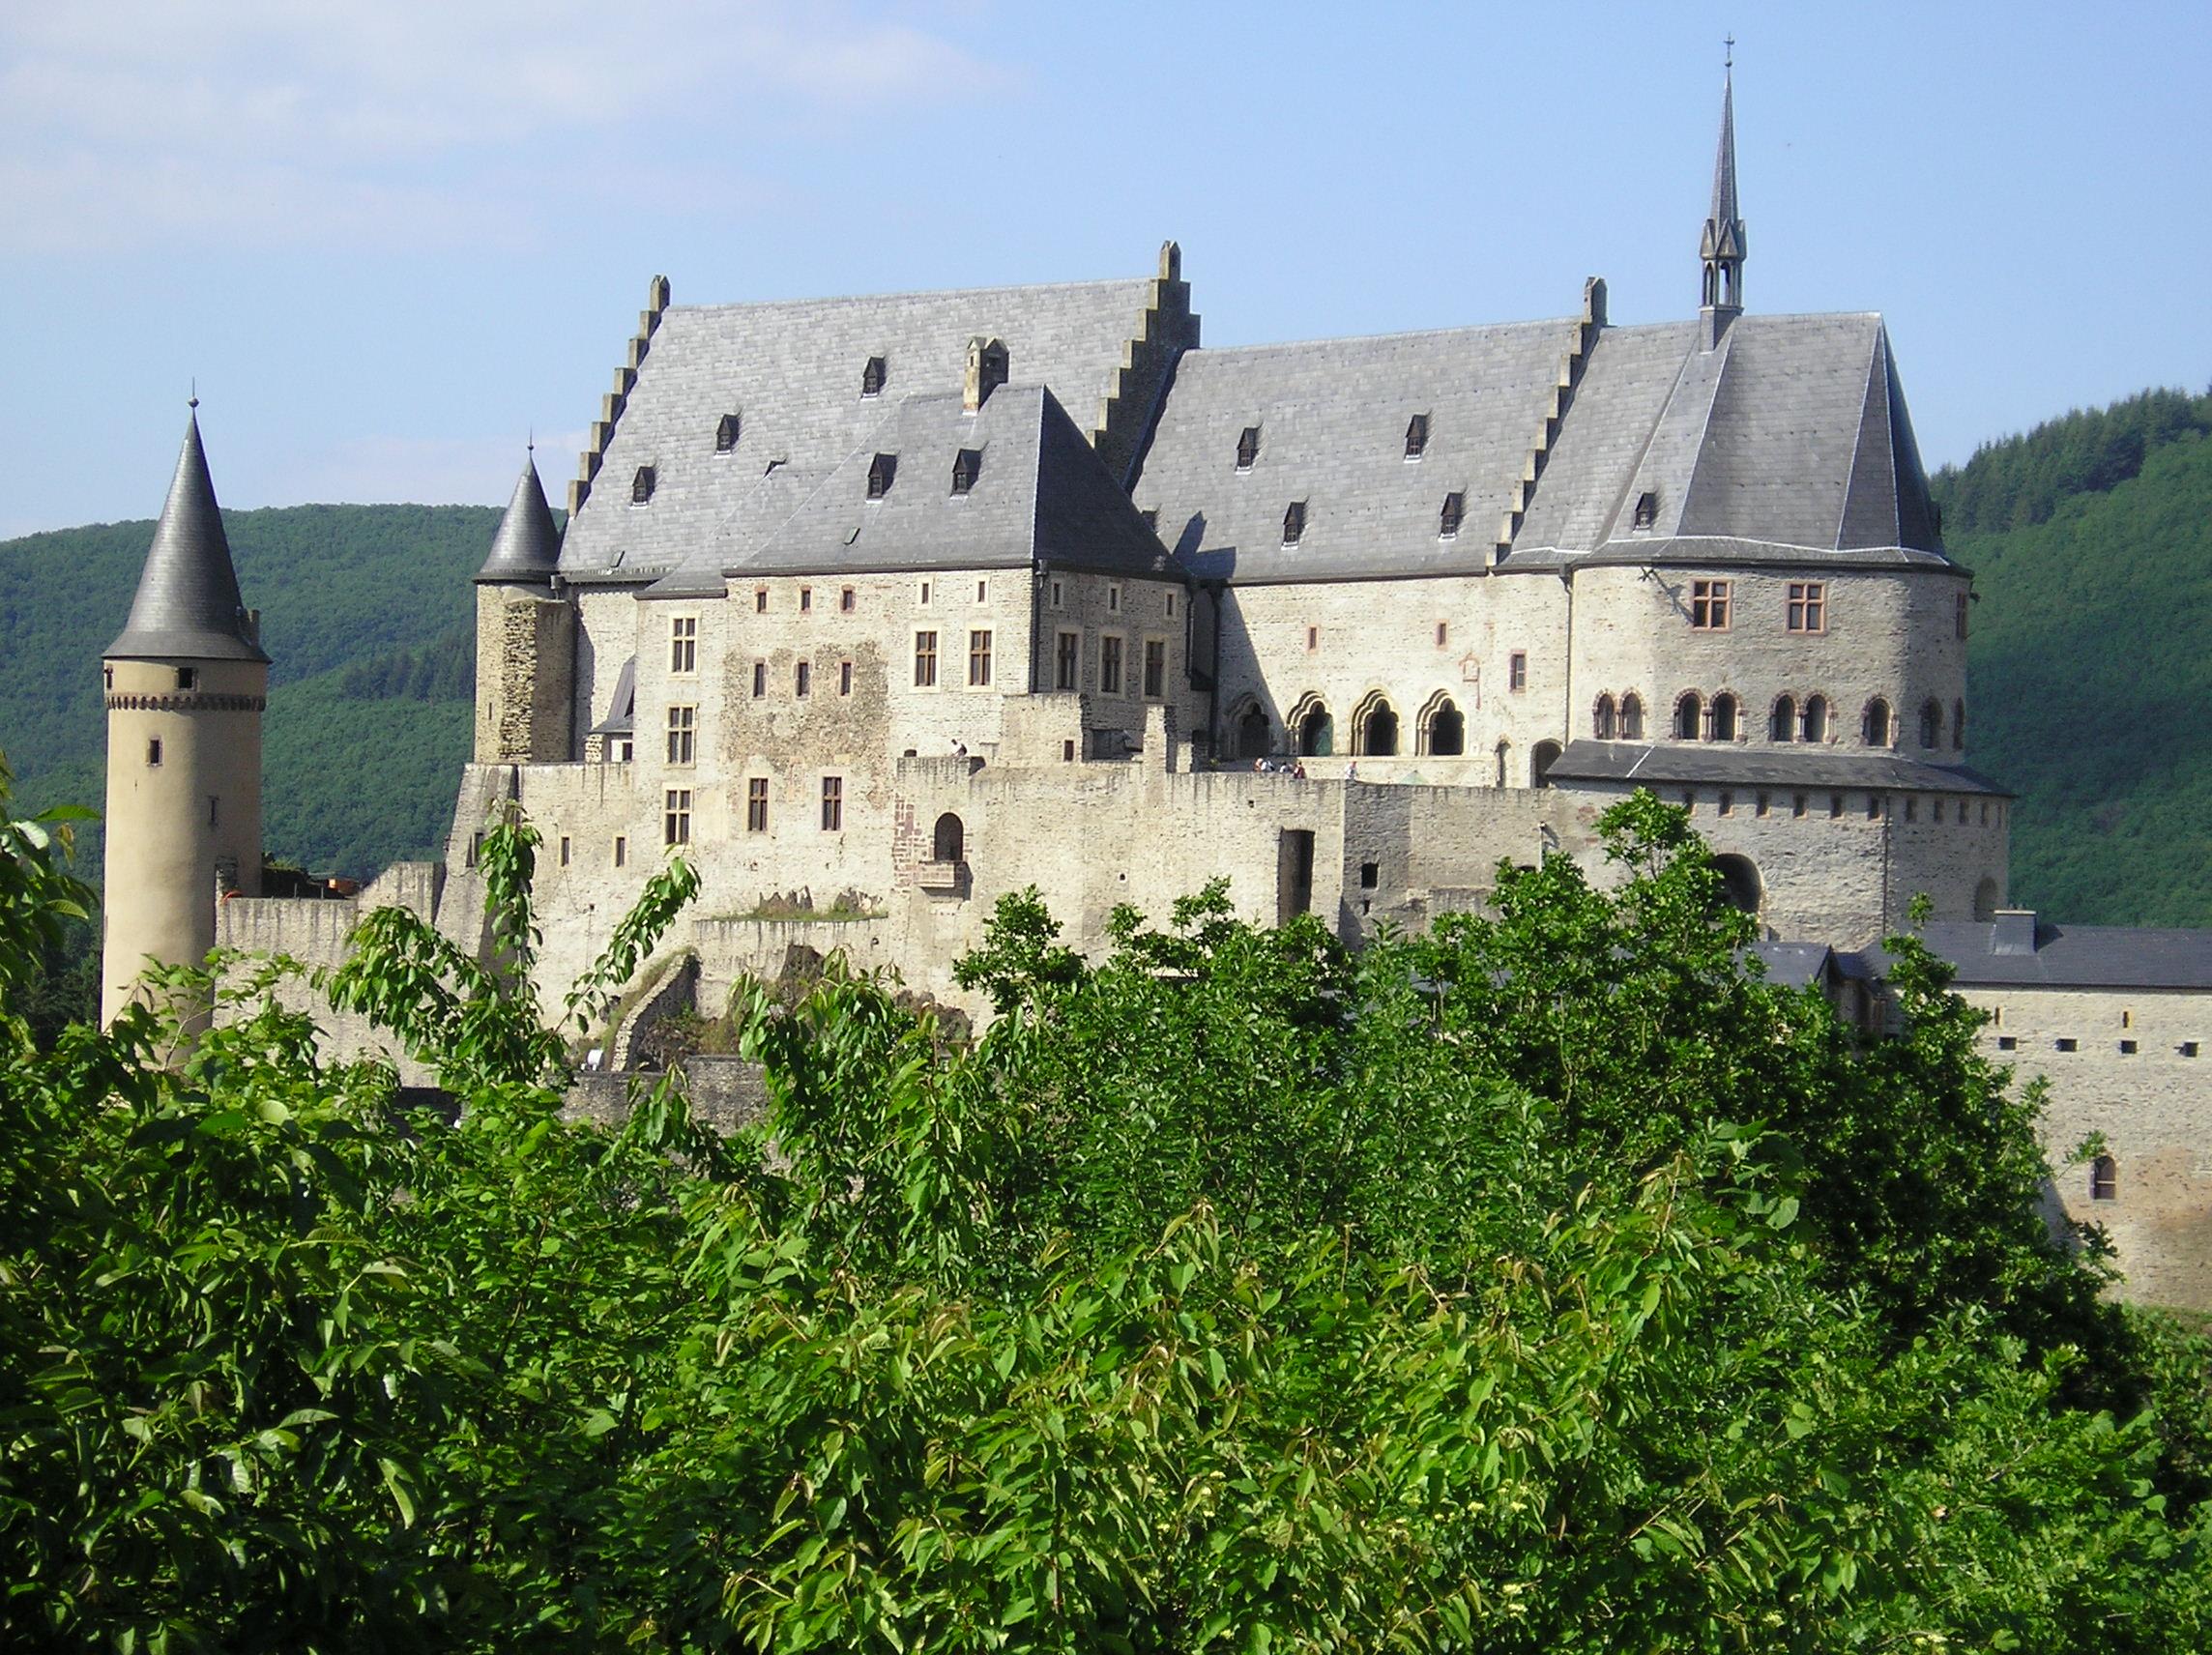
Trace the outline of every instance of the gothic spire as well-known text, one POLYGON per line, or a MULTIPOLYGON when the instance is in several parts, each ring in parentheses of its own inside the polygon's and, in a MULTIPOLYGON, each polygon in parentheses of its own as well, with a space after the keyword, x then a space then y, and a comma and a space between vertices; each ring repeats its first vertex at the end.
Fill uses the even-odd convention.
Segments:
POLYGON ((197 426, 195 396, 177 466, 125 627, 103 653, 108 658, 168 658, 267 661, 258 642, 258 622, 245 609, 197 426))
POLYGON ((532 455, 526 459, 485 562, 476 577, 479 583, 497 582, 547 585, 557 566, 561 541, 532 455))
POLYGON ((1723 109, 1715 161, 1710 210, 1701 237, 1701 257, 1703 267, 1702 309, 1708 323, 1706 343, 1716 344, 1730 323, 1742 310, 1742 270, 1748 238, 1738 206, 1732 105, 1732 39, 1731 62, 1725 73, 1723 109))

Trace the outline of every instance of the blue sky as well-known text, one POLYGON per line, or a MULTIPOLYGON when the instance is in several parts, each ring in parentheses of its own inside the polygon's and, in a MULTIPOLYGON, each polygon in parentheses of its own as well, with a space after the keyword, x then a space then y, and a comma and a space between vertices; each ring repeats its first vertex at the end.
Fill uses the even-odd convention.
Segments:
POLYGON ((1928 461, 1964 460, 1979 441, 2149 385, 2212 381, 2205 107, 2212 10, 2202 6, 1224 5, 912 4, 422 0, 109 0, 0 9, 0 536, 157 510, 195 374, 218 489, 234 508, 321 500, 503 501, 530 428, 557 490, 656 272, 682 303, 1143 275, 1175 236, 1211 344, 1387 331, 1568 313, 1587 274, 1608 277, 1615 321, 1654 320, 1693 309, 1726 32, 1736 34, 1739 151, 1753 309, 1885 311, 1928 461))

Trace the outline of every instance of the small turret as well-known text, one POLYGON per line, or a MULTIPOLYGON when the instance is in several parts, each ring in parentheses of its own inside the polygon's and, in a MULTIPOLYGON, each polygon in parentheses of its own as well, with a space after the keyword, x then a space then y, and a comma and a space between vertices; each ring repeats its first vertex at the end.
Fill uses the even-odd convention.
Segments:
POLYGON ((1743 308, 1742 269, 1747 248, 1746 229, 1738 209, 1732 109, 1732 41, 1731 60, 1725 73, 1723 113, 1716 156, 1710 211, 1702 231, 1703 293, 1701 309, 1703 346, 1708 349, 1716 346, 1743 308))
POLYGON ((125 627, 103 653, 108 747, 102 1016, 109 1021, 129 1002, 149 958, 163 965, 197 964, 215 944, 217 903, 229 894, 258 895, 261 870, 261 715, 265 709, 269 660, 260 644, 258 615, 244 606, 202 446, 194 400, 180 458, 125 627))
POLYGON ((477 700, 474 752, 479 765, 570 761, 576 622, 570 604, 554 591, 561 540, 532 457, 527 458, 488 555, 477 577, 477 700))

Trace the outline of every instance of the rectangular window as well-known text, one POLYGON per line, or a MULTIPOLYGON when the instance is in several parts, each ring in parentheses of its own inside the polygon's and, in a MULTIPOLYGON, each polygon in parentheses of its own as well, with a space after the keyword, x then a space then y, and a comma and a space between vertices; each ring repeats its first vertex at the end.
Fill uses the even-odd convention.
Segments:
POLYGON ((1955 602, 1955 631, 1957 639, 1965 640, 1968 636, 1969 595, 1962 593, 1957 595, 1955 602))
POLYGON ((630 763, 633 756, 633 741, 629 736, 616 736, 609 739, 609 748, 612 763, 630 763))
POLYGON ((839 608, 842 613, 853 613, 857 605, 856 589, 845 586, 840 592, 839 608))
POLYGON ((208 800, 209 807, 208 814, 208 827, 213 829, 218 826, 218 800, 217 797, 211 796, 208 800))
POLYGON ((612 863, 617 868, 623 868, 626 863, 626 835, 618 835, 613 838, 612 849, 612 863))
POLYGON ((1318 626, 1309 625, 1306 630, 1306 650, 1310 653, 1318 651, 1319 635, 1319 630, 1318 626))
POLYGON ((837 776, 824 776, 822 783, 821 806, 822 828, 823 831, 842 831, 842 778, 837 776))
POLYGON ((162 762, 162 742, 160 739, 156 738, 148 740, 146 751, 146 764, 151 767, 160 767, 162 762))
POLYGON ((937 682, 937 648, 938 636, 935 630, 925 630, 915 633, 914 682, 917 687, 934 687, 937 682))
POLYGON ((696 710, 693 706, 670 706, 667 711, 666 755, 668 765, 687 766, 694 763, 696 710))
POLYGON ((2138 1040, 2132 1039, 2123 1039, 2118 1043, 2120 1055, 2129 1056, 2137 1055, 2139 1048, 2138 1040))
POLYGON ((849 696, 852 690, 854 663, 848 659, 839 664, 839 682, 838 695, 849 696))
POLYGON ((1731 582, 1727 580, 1693 580, 1692 585, 1691 624, 1695 629, 1728 630, 1730 625, 1731 582))
POLYGON ((918 603, 922 606, 927 606, 931 600, 931 583, 925 580, 919 583, 918 592, 918 603))
POLYGON ((1175 615, 1176 597, 1175 593, 1171 592, 1165 595, 1165 611, 1167 616, 1172 619, 1175 615))
POLYGON ((697 632, 697 621, 695 617, 675 617, 671 622, 670 672, 677 675, 692 674, 696 669, 695 655, 697 632))
POLYGON ((975 600, 979 603, 987 601, 987 581, 979 579, 976 584, 976 590, 975 600))
POLYGON ((747 780, 746 831, 755 833, 767 831, 768 827, 769 798, 769 780, 765 777, 754 777, 747 780))
POLYGON ((1525 691, 1527 685, 1527 656, 1525 653, 1515 652, 1509 657, 1508 680, 1508 690, 1515 692, 1525 691))
POLYGON ((1788 630, 1791 632, 1819 634, 1825 632, 1824 582, 1791 582, 1788 589, 1788 630))
POLYGON ((767 588, 757 588, 755 595, 755 605, 756 613, 766 613, 768 608, 769 594, 767 588))
POLYGON ((675 846, 687 844, 689 840, 691 792, 684 789, 669 789, 664 792, 664 845, 675 846))
POLYGON ((2063 1053, 2075 1053, 2078 1049, 2078 1039, 2071 1037, 2059 1037, 2054 1042, 2054 1046, 2057 1051, 2063 1053))
POLYGON ((571 841, 568 835, 563 835, 559 838, 558 851, 558 859, 559 865, 564 867, 568 866, 571 858, 571 841))
POLYGON ((1437 648, 1443 648, 1447 646, 1448 634, 1448 624, 1441 621, 1436 624, 1435 636, 1435 643, 1437 648))
POLYGON ((800 698, 806 698, 810 693, 810 684, 811 671, 809 662, 800 661, 796 664, 795 673, 795 695, 800 698))
POLYGON ((178 667, 176 671, 176 681, 177 688, 182 691, 189 691, 196 688, 197 673, 195 667, 178 667))
POLYGON ((2193 1040, 2180 1042, 2177 1048, 2179 1056, 2185 1059, 2194 1059, 2199 1056, 2199 1042, 2193 1040))
POLYGON ((1164 695, 1166 661, 1166 643, 1162 640, 1146 640, 1144 665, 1144 696, 1149 699, 1161 699, 1164 695))
POLYGON ((752 670, 751 692, 754 699, 765 698, 767 691, 767 662, 757 659, 753 664, 752 670))
POLYGON ((992 633, 990 629, 972 629, 970 633, 968 668, 968 682, 970 686, 987 686, 991 682, 992 653, 992 633))
POLYGON ((1057 634, 1055 656, 1055 685, 1059 691, 1073 691, 1079 688, 1080 653, 1081 635, 1074 631, 1062 631, 1057 634))
POLYGON ((1100 693, 1118 696, 1121 692, 1122 657, 1123 640, 1118 636, 1106 635, 1101 638, 1100 662, 1100 693))
POLYGON ((1117 584, 1110 584, 1108 588, 1108 607, 1110 613, 1117 613, 1121 610, 1121 588, 1117 584))
POLYGON ((799 600, 799 608, 801 613, 811 613, 811 589, 803 587, 800 590, 799 600))
POLYGON ((1917 821, 1917 798, 1909 795, 1905 801, 1905 819, 1908 824, 1917 821))
POLYGON ((1837 793, 1830 796, 1828 813, 1831 819, 1839 819, 1843 816, 1845 808, 1845 801, 1844 795, 1837 793))
POLYGON ((2017 1049, 2017 1037, 2012 1035, 1998 1035, 1996 1042, 1997 1050, 2009 1052, 2017 1049))
POLYGON ((1057 578, 1051 581, 1050 590, 1050 604, 1053 609, 1058 610, 1062 609, 1064 603, 1063 585, 1062 581, 1057 578))

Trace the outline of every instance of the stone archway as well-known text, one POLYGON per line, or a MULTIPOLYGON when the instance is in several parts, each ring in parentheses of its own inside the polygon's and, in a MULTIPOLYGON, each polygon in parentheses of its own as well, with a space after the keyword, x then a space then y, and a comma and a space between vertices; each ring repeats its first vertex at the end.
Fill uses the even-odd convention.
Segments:
POLYGON ((1731 906, 1755 916, 1761 912, 1763 892, 1762 882, 1756 866, 1749 858, 1739 855, 1728 854, 1714 857, 1714 865, 1723 882, 1725 899, 1731 906))

